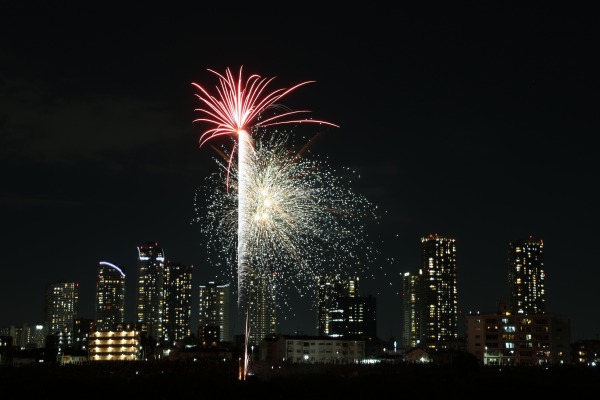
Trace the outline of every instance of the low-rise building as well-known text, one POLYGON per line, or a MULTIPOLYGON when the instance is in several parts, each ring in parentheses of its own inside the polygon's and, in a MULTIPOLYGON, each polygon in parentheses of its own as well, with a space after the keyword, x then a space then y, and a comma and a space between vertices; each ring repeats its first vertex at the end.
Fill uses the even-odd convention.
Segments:
POLYGON ((365 341, 361 339, 352 339, 347 337, 341 338, 334 338, 318 336, 279 335, 265 338, 261 342, 259 348, 259 353, 260 361, 267 361, 274 364, 281 363, 337 364, 361 363, 365 358, 365 341))
POLYGON ((570 362, 570 320, 566 317, 556 316, 545 314, 535 315, 511 314, 505 304, 501 303, 497 312, 483 314, 477 313, 466 316, 467 326, 467 351, 476 356, 480 363, 484 365, 558 365, 570 362))
POLYGON ((600 340, 594 339, 596 340, 579 340, 572 344, 573 363, 577 365, 597 366, 600 362, 600 340))
POLYGON ((140 360, 142 351, 140 332, 136 330, 122 330, 120 331, 110 331, 104 332, 96 331, 91 333, 89 340, 88 357, 90 361, 131 361, 140 360))

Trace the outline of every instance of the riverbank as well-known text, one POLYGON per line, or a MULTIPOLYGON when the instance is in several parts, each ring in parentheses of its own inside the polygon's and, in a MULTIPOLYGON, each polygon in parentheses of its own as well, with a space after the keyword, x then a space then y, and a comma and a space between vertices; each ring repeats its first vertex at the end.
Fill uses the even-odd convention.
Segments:
POLYGON ((88 398, 110 398, 113 393, 118 393, 119 397, 129 395, 147 395, 154 399, 172 399, 183 396, 187 393, 242 396, 251 395, 267 395, 271 399, 311 399, 326 396, 349 396, 356 398, 395 393, 394 398, 409 395, 473 395, 496 398, 523 394, 546 395, 568 391, 577 395, 597 394, 600 387, 600 373, 597 368, 585 367, 485 367, 470 365, 414 365, 400 364, 378 365, 279 365, 255 364, 245 380, 239 380, 237 364, 226 363, 212 364, 164 362, 131 362, 95 363, 80 365, 30 365, 14 367, 0 366, 0 387, 21 390, 24 395, 45 394, 65 390, 80 390, 88 398))

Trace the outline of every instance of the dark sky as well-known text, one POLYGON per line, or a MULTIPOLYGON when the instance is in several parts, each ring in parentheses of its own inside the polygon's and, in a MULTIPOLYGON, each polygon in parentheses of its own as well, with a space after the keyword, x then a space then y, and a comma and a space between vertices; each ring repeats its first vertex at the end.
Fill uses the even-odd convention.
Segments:
MULTIPOLYGON (((507 298, 507 242, 531 236, 545 241, 547 313, 571 317, 572 340, 599 337, 600 325, 597 283, 600 278, 595 251, 599 242, 597 140, 599 130, 597 41, 599 22, 588 9, 524 9, 508 4, 500 7, 468 5, 447 10, 346 10, 338 15, 323 15, 319 11, 261 10, 230 15, 199 7, 124 13, 108 10, 3 10, 0 14, 0 239, 4 249, 0 281, 0 326, 42 322, 45 284, 60 280, 80 281, 80 316, 94 318, 95 275, 98 261, 110 261, 127 272, 127 319, 133 321, 137 246, 156 240, 169 260, 194 264, 194 298, 197 302, 197 287, 218 274, 207 262, 195 217, 194 192, 216 168, 211 151, 197 144, 204 127, 192 123, 198 103, 191 83, 215 85, 210 69, 222 72, 228 67, 275 78, 273 89, 308 80, 316 80, 287 97, 292 108, 311 109, 311 115, 341 125, 323 134, 313 149, 336 166, 350 167, 361 174, 355 188, 386 213, 380 232, 385 241, 382 251, 395 261, 382 267, 377 278, 364 284, 363 293, 377 296, 379 337, 400 336, 401 273, 419 268, 421 237, 432 233, 455 237, 458 251, 458 297, 460 313, 495 311, 498 300, 507 298)), ((281 331, 314 333, 313 312, 300 306, 281 323, 281 331)))

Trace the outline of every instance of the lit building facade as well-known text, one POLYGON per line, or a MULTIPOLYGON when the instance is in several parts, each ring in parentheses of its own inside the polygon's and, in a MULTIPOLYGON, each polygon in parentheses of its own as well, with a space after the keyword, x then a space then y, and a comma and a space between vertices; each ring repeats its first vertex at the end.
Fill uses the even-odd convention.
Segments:
POLYGON ((105 261, 101 261, 98 266, 97 272, 96 293, 95 322, 95 329, 99 331, 108 331, 115 330, 116 327, 124 323, 125 309, 125 275, 123 271, 115 265, 105 261))
POLYGON ((24 342, 23 344, 24 348, 28 348, 32 349, 39 348, 43 348, 45 345, 45 339, 46 333, 44 325, 45 324, 40 323, 32 325, 23 324, 24 338, 24 342))
POLYGON ((157 243, 149 242, 146 245, 138 246, 138 272, 137 293, 136 312, 138 324, 143 324, 148 328, 147 335, 157 340, 161 340, 163 336, 164 288, 165 270, 165 259, 163 249, 159 247, 157 243))
POLYGON ((66 348, 73 346, 73 339, 74 321, 77 315, 79 295, 79 284, 75 282, 66 282, 62 281, 48 284, 46 288, 44 309, 45 319, 45 329, 47 334, 55 336, 58 349, 58 354, 62 354, 66 348))
POLYGON ((408 272, 403 274, 403 290, 402 301, 403 305, 402 310, 403 326, 402 347, 407 348, 417 347, 420 343, 421 327, 421 295, 422 270, 415 274, 412 274, 408 272))
POLYGON ((165 278, 164 283, 165 293, 164 310, 163 315, 164 319, 163 323, 164 329, 163 335, 166 342, 171 343, 178 342, 191 335, 191 313, 192 291, 192 274, 193 266, 179 263, 167 262, 165 269, 165 278))
POLYGON ((359 296, 359 278, 354 276, 350 277, 343 277, 337 273, 333 273, 322 277, 318 277, 317 286, 317 336, 324 336, 337 337, 344 333, 339 331, 345 326, 347 317, 344 314, 344 310, 339 303, 339 298, 350 298, 359 296))
POLYGON ((509 307, 510 311, 515 314, 534 315, 545 314, 545 295, 544 250, 544 244, 542 240, 537 240, 531 238, 524 240, 516 240, 509 243, 508 248, 508 273, 509 307))
POLYGON ((588 340, 579 340, 573 343, 572 344, 572 362, 577 365, 584 365, 594 367, 600 366, 600 340, 596 339, 590 339, 588 340))
POLYGON ((89 343, 88 358, 89 361, 133 361, 140 360, 142 352, 141 345, 140 332, 136 330, 127 330, 103 331, 96 331, 91 334, 89 343))
POLYGON ((22 349, 24 348, 23 344, 25 339, 25 331, 23 327, 19 327, 11 326, 11 332, 10 336, 13 338, 12 342, 12 346, 16 348, 22 349))
POLYGON ((203 334, 198 338, 203 342, 211 343, 216 339, 220 342, 233 342, 231 322, 230 284, 221 284, 213 282, 209 282, 205 285, 199 286, 199 331, 203 334))
POLYGON ((567 317, 547 315, 534 315, 512 314, 504 304, 500 304, 499 310, 495 313, 481 314, 473 314, 466 316, 467 326, 466 338, 467 342, 467 351, 475 356, 482 365, 517 365, 524 366, 559 365, 571 363, 570 321, 567 317))
POLYGON ((43 324, 40 324, 32 326, 24 323, 21 327, 18 327, 13 325, 0 329, 0 336, 11 337, 11 346, 20 349, 30 349, 43 348, 45 345, 45 330, 43 324))
POLYGON ((456 345, 458 337, 457 267, 457 259, 456 240, 436 234, 431 234, 421 238, 421 267, 416 274, 406 273, 403 277, 403 343, 405 347, 422 347, 431 350, 439 350, 452 348, 456 345))
POLYGON ((367 296, 347 296, 338 298, 337 305, 339 319, 338 317, 331 326, 332 330, 330 336, 343 338, 350 337, 356 337, 372 339, 377 339, 376 325, 377 313, 376 298, 371 295, 367 296))
POLYGON ((432 234, 421 238, 422 250, 422 260, 421 301, 420 343, 430 349, 447 349, 458 339, 458 313, 457 290, 457 260, 456 239, 432 234))
POLYGON ((87 351, 88 349, 89 338, 92 331, 95 330, 95 325, 94 320, 85 318, 76 318, 74 321, 73 344, 74 349, 77 350, 87 351))
POLYGON ((303 336, 279 335, 265 338, 260 344, 260 360, 276 364, 284 363, 299 364, 303 363, 308 364, 352 364, 362 362, 365 358, 365 341, 342 338, 334 338, 319 336, 303 336))
MULTIPOLYGON (((249 333, 248 340, 248 345, 258 347, 261 341, 268 335, 276 333, 276 290, 274 281, 270 275, 261 275, 253 272, 248 274, 247 285, 247 294, 245 310, 248 312, 249 333)), ((245 316, 242 317, 245 323, 245 316)))

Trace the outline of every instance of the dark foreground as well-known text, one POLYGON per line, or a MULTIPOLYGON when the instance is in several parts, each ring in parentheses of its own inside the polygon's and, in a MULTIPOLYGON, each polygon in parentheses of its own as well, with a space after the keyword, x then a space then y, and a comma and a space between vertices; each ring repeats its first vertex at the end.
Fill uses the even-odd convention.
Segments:
POLYGON ((484 398, 519 398, 523 395, 553 395, 566 392, 569 396, 594 395, 600 394, 600 371, 595 367, 519 367, 503 368, 468 365, 446 365, 442 366, 394 364, 378 365, 329 365, 325 366, 293 365, 272 366, 255 364, 254 372, 244 380, 238 379, 238 365, 186 363, 164 361, 155 363, 135 362, 59 366, 55 365, 34 365, 14 367, 0 367, 0 385, 5 393, 19 393, 28 397, 32 395, 55 395, 82 396, 87 399, 102 399, 145 396, 152 399, 172 399, 213 395, 264 397, 270 399, 317 399, 344 396, 354 399, 365 398, 401 398, 412 395, 425 396, 480 396, 484 398))

